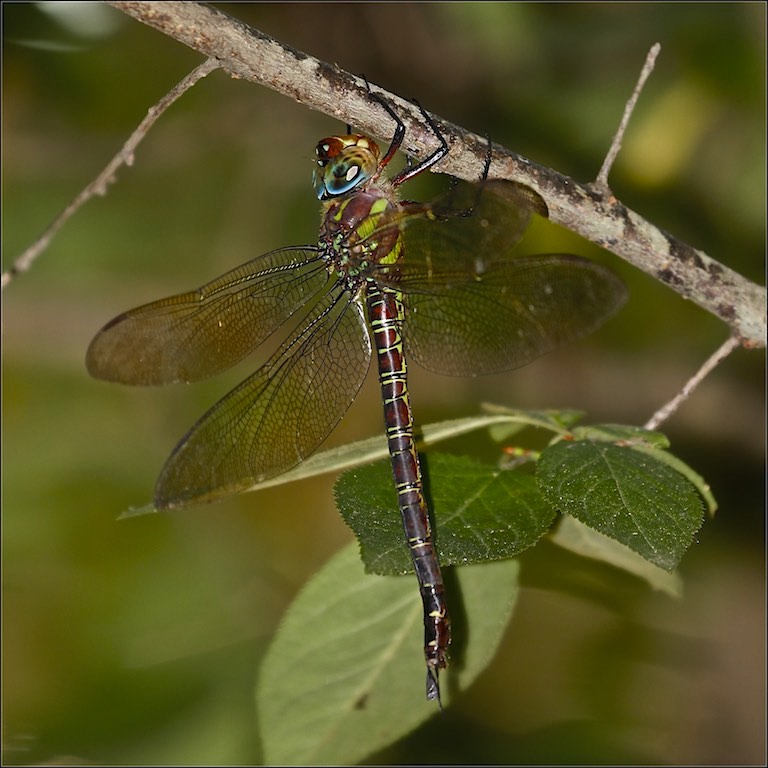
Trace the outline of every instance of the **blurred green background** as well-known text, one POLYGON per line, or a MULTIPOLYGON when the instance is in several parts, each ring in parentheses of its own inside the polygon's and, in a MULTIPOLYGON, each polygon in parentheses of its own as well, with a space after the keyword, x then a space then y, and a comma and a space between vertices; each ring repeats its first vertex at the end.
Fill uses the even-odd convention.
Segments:
MULTIPOLYGON (((92 201, 71 220, 38 262, 3 293, 3 763, 242 764, 261 762, 252 697, 258 664, 285 607, 306 579, 351 537, 335 508, 329 476, 180 513, 115 521, 121 510, 148 502, 159 470, 178 439, 205 409, 255 367, 254 358, 210 383, 140 391, 91 381, 84 368, 85 349, 100 325, 127 308, 196 286, 267 249, 315 240, 319 215, 310 184, 314 143, 344 127, 271 91, 215 72, 164 115, 106 196, 92 201)), ((663 46, 610 180, 617 197, 647 218, 757 282, 765 283, 765 4, 222 4, 222 8, 266 33, 406 97, 417 97, 429 110, 583 182, 595 177, 650 45, 663 46)), ((686 599, 677 603, 611 568, 570 556, 545 542, 522 557, 523 596, 496 663, 451 710, 371 760, 398 763, 761 763, 765 761, 764 353, 736 351, 664 427, 676 453, 706 477, 721 505, 682 564, 686 599)), ((10 263, 107 163, 155 101, 202 60, 196 53, 106 6, 77 3, 3 4, 3 267, 10 263)), ((517 407, 573 407, 587 410, 589 420, 642 425, 728 335, 723 324, 638 271, 563 230, 540 222, 524 243, 529 250, 568 251, 602 259, 622 275, 632 291, 627 308, 595 336, 511 374, 469 381, 412 373, 412 401, 420 424, 474 413, 484 399, 517 407)), ((372 378, 326 446, 369 436, 381 431, 381 408, 372 378)), ((496 452, 487 440, 475 437, 447 447, 457 452, 496 452)), ((419 683, 408 706, 425 707, 419 683)))

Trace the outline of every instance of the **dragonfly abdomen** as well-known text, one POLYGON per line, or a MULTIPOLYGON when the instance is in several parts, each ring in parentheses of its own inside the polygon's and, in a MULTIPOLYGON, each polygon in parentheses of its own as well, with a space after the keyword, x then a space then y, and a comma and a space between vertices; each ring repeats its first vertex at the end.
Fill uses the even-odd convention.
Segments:
POLYGON ((368 281, 367 306, 377 356, 388 446, 399 507, 412 560, 419 584, 423 606, 425 633, 424 648, 427 667, 427 699, 439 699, 438 673, 447 663, 446 654, 450 639, 450 626, 446 607, 442 575, 432 538, 427 505, 424 496, 421 472, 413 435, 413 422, 407 387, 407 371, 402 339, 403 305, 398 292, 380 288, 373 281, 368 281))

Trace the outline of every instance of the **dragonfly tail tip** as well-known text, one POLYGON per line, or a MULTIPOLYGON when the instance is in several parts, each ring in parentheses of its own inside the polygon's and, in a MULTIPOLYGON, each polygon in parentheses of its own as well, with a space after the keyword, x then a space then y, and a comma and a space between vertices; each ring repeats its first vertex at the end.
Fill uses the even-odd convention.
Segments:
POLYGON ((429 666, 427 669, 426 686, 426 696, 428 701, 436 700, 439 708, 442 712, 443 708, 440 693, 440 689, 438 675, 438 670, 429 666))

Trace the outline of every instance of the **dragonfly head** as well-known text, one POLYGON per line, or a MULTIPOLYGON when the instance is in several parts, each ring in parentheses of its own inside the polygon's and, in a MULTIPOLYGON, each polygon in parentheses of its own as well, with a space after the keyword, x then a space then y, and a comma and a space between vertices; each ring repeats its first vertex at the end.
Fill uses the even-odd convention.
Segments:
POLYGON ((378 170, 380 151, 378 145, 370 138, 355 134, 323 138, 316 146, 316 167, 313 173, 313 184, 318 200, 324 200, 345 195, 371 178, 378 170))

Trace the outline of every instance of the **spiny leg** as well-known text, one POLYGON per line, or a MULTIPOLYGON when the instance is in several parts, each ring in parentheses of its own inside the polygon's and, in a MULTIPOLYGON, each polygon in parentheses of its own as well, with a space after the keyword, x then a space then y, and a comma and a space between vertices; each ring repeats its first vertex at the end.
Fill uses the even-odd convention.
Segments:
MULTIPOLYGON (((431 116, 418 102, 414 102, 418 108, 433 133, 441 145, 423 160, 413 165, 409 163, 407 167, 391 180, 394 186, 398 186, 426 170, 447 155, 450 149, 442 133, 431 116)), ((381 95, 370 90, 370 86, 366 81, 371 98, 382 106, 396 123, 395 131, 389 147, 380 163, 380 169, 386 167, 402 144, 405 134, 405 126, 401 118, 389 102, 381 95)))

